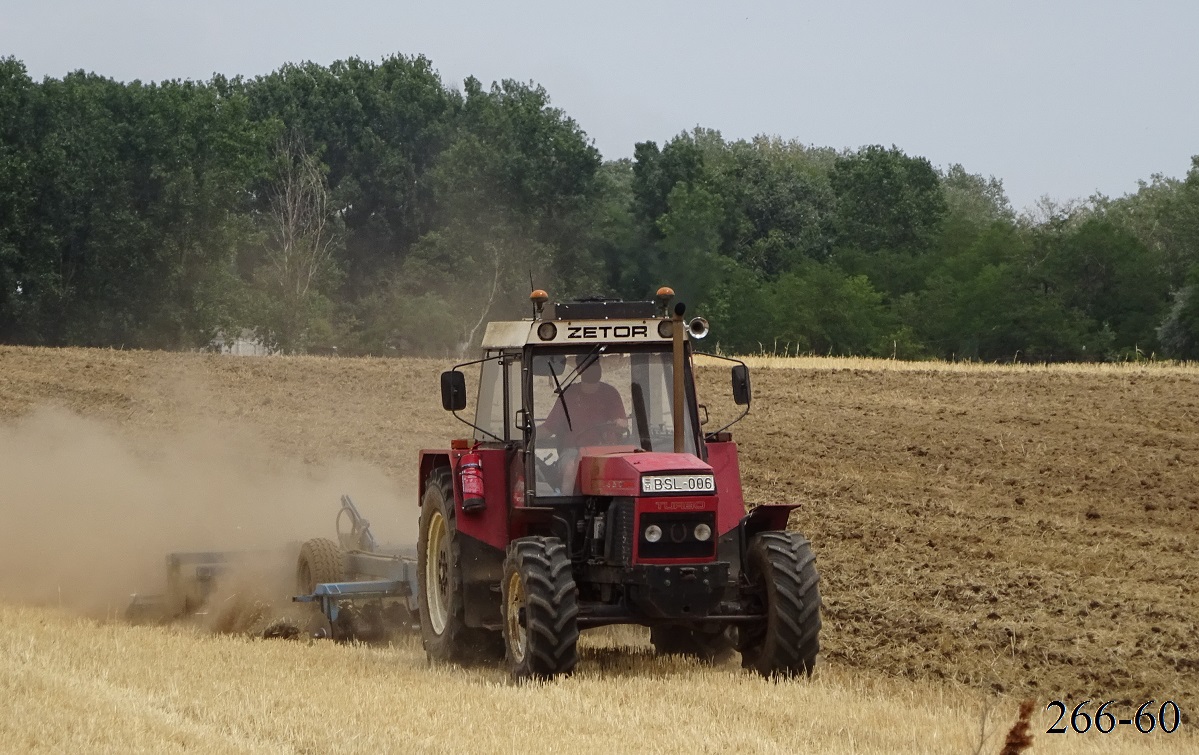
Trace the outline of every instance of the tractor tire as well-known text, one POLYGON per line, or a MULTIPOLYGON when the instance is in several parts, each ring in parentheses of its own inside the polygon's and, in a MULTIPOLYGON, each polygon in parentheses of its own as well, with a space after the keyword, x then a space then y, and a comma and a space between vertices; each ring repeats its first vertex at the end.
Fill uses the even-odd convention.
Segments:
MULTIPOLYGON (((313 595, 317 584, 343 582, 346 578, 343 554, 337 544, 327 538, 313 538, 302 544, 297 562, 296 573, 296 585, 297 595, 313 595)), ((335 637, 334 629, 320 609, 318 603, 310 603, 304 623, 304 630, 308 635, 316 637, 335 637)))
POLYGON ((799 533, 771 531, 758 534, 751 540, 747 554, 747 571, 751 584, 761 601, 766 615, 765 623, 757 626, 746 626, 741 629, 743 667, 754 670, 766 677, 810 676, 815 665, 819 647, 819 632, 821 628, 819 578, 810 542, 799 533))
POLYGON ((317 584, 341 582, 346 580, 343 554, 337 544, 327 538, 316 538, 305 541, 301 547, 297 564, 296 579, 296 586, 300 594, 312 595, 317 584))
POLYGON ((734 652, 734 644, 725 629, 711 630, 678 626, 655 626, 650 629, 650 641, 658 655, 675 655, 694 658, 707 663, 718 663, 730 659, 734 652))
POLYGON ((503 633, 506 656, 513 677, 517 679, 548 679, 573 672, 578 661, 577 590, 565 546, 558 538, 526 537, 509 543, 502 581, 503 633))
POLYGON ((502 658, 502 644, 498 632, 466 627, 462 582, 460 544, 456 535, 454 497, 450 467, 442 466, 433 470, 426 482, 426 488, 421 504, 418 544, 418 605, 422 643, 430 662, 449 662, 463 664, 502 658))

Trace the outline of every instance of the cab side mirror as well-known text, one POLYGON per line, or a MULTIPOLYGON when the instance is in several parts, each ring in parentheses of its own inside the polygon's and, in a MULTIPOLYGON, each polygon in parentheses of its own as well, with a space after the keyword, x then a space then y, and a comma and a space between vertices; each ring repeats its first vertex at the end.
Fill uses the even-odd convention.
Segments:
POLYGON ((732 387, 733 397, 736 404, 746 406, 750 405, 752 394, 748 367, 744 365, 740 364, 732 367, 732 387))
POLYGON ((452 370, 441 373, 441 391, 443 408, 448 411, 459 411, 465 409, 467 403, 465 377, 463 373, 456 370, 452 370))

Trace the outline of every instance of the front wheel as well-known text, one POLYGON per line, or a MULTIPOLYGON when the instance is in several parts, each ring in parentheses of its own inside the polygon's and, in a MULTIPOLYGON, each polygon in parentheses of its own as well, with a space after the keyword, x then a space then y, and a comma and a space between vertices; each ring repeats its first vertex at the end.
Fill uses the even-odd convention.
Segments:
POLYGON ((762 624, 743 628, 742 662, 745 668, 752 669, 765 676, 780 676, 811 675, 819 649, 819 632, 821 627, 819 579, 810 542, 798 533, 771 531, 758 534, 750 542, 747 557, 747 572, 753 589, 761 602, 766 617, 762 624))
POLYGON ((515 540, 509 545, 505 562, 502 589, 504 617, 503 634, 507 661, 514 677, 520 679, 534 678, 546 679, 572 672, 578 662, 577 591, 565 546, 558 538, 528 537, 515 540))

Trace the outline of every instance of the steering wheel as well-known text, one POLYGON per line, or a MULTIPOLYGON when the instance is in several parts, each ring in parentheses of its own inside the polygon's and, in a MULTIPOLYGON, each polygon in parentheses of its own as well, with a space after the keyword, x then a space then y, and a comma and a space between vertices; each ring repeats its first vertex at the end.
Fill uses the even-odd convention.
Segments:
POLYGON ((578 446, 599 445, 617 445, 627 440, 629 432, 627 427, 616 421, 608 421, 581 430, 575 435, 578 446))

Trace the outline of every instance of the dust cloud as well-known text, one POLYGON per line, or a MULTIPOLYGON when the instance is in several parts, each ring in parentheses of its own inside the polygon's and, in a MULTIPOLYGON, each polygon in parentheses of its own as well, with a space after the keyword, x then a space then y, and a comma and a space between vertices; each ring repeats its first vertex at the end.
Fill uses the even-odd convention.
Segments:
POLYGON ((165 587, 166 553, 184 551, 256 551, 266 555, 271 590, 285 590, 300 542, 313 537, 334 537, 340 494, 350 493, 380 542, 402 546, 414 544, 417 512, 413 493, 404 492, 378 468, 359 462, 306 463, 272 449, 249 429, 210 424, 193 427, 178 435, 135 438, 114 426, 58 409, 39 409, 0 426, 0 599, 58 605, 96 616, 121 616, 132 593, 161 593, 165 587))

